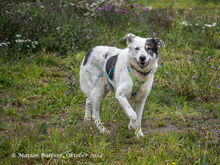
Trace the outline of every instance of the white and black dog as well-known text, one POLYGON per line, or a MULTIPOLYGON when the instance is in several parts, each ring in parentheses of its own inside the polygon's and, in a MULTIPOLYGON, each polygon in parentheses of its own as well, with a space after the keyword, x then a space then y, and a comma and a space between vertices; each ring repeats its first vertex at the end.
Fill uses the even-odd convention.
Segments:
POLYGON ((141 122, 145 101, 152 87, 154 74, 158 66, 158 48, 165 45, 162 40, 155 38, 143 38, 130 33, 125 36, 127 42, 128 48, 123 49, 119 49, 115 47, 103 46, 97 46, 92 49, 85 55, 80 68, 80 87, 86 96, 86 110, 84 120, 91 120, 91 116, 99 130, 103 133, 110 133, 102 124, 99 118, 99 112, 102 98, 106 97, 111 91, 115 91, 115 96, 129 118, 130 122, 127 128, 136 130, 136 133, 138 137, 143 135, 141 128, 141 122), (129 103, 129 100, 134 101, 135 105, 134 110, 129 103))

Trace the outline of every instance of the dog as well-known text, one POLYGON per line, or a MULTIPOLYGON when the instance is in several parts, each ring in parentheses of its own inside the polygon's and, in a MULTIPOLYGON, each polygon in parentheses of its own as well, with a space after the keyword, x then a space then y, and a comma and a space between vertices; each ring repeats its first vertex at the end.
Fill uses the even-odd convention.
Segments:
POLYGON ((158 51, 159 47, 164 46, 164 42, 157 38, 143 38, 130 33, 127 33, 124 38, 126 39, 128 48, 123 49, 119 49, 115 47, 107 46, 96 46, 87 52, 80 66, 80 88, 86 96, 86 107, 84 121, 88 121, 92 118, 101 133, 111 133, 103 125, 99 117, 99 112, 102 99, 112 92, 115 92, 115 96, 124 110, 130 121, 128 128, 129 130, 134 129, 135 133, 138 137, 144 135, 141 128, 141 122, 145 101, 153 85, 154 74, 158 66, 158 58, 159 60, 158 51), (130 105, 129 101, 134 101, 134 110, 130 105))

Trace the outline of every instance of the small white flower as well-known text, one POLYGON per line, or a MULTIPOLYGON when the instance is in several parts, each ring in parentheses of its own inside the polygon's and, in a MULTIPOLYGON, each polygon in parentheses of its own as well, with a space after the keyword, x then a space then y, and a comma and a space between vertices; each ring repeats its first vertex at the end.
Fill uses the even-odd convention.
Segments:
POLYGON ((209 27, 209 28, 213 26, 209 24, 204 24, 204 26, 209 27))
POLYGON ((27 45, 28 48, 31 46, 27 45))
POLYGON ((14 41, 17 43, 23 43, 24 41, 25 40, 18 39, 14 41))
POLYGON ((62 28, 58 26, 58 27, 55 29, 59 31, 59 30, 62 28))
POLYGON ((144 8, 150 11, 152 10, 152 6, 147 6, 144 8))
POLYGON ((20 38, 22 36, 19 34, 17 34, 16 37, 20 38))
POLYGON ((31 40, 29 39, 26 40, 29 42, 31 42, 31 40))
POLYGON ((38 45, 38 42, 36 41, 33 42, 35 43, 33 44, 38 45))
POLYGON ((43 4, 42 6, 41 4, 40 8, 44 8, 43 4))
POLYGON ((186 21, 181 22, 182 25, 188 26, 188 22, 186 21))

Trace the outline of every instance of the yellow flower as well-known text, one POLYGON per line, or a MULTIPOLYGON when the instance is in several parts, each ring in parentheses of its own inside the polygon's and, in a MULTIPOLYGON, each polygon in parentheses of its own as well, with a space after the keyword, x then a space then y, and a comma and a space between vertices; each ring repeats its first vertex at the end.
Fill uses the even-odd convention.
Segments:
POLYGON ((176 165, 176 163, 174 162, 172 162, 172 165, 176 165))
POLYGON ((132 23, 128 22, 128 26, 130 26, 130 24, 132 23))
POLYGON ((100 123, 103 125, 104 125, 104 122, 100 123))
POLYGON ((88 134, 85 134, 85 136, 88 136, 88 134))
POLYGON ((51 139, 51 136, 48 136, 48 139, 51 139))
POLYGON ((26 138, 26 136, 23 137, 26 138))
POLYGON ((94 128, 90 127, 88 128, 91 130, 94 128))
POLYGON ((198 160, 196 160, 195 163, 198 164, 198 160))
POLYGON ((66 159, 66 156, 61 157, 64 159, 66 159))
POLYGON ((111 120, 114 122, 116 122, 116 120, 111 120))

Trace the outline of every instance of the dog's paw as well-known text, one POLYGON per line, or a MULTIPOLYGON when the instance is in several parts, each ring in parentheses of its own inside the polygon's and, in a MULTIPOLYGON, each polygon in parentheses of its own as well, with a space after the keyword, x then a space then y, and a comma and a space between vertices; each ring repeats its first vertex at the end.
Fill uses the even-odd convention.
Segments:
POLYGON ((130 120, 130 122, 128 126, 129 131, 130 130, 132 129, 136 130, 138 127, 138 122, 135 120, 130 120))
POLYGON ((112 133, 104 127, 100 120, 96 120, 98 121, 95 121, 95 123, 100 132, 104 134, 104 133, 108 134, 112 133))
POLYGON ((145 136, 144 135, 141 128, 140 128, 138 129, 137 129, 135 133, 137 137, 137 138, 141 137, 145 136))

